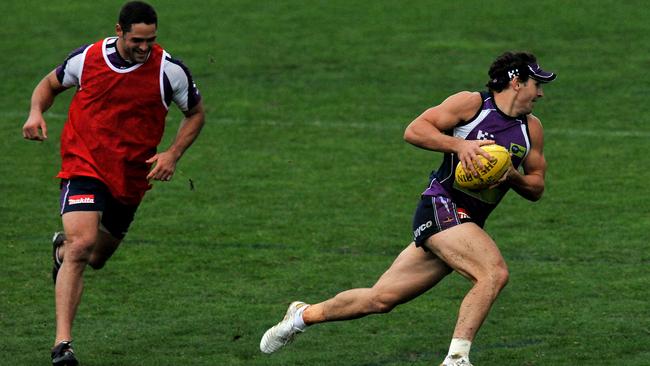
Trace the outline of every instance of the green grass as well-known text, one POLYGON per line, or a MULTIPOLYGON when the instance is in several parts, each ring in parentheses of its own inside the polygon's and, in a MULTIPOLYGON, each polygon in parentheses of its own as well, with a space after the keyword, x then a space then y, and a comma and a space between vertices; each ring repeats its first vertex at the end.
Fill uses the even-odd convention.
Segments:
MULTIPOLYGON (((511 193, 494 213, 486 228, 498 243, 511 269, 511 279, 474 343, 471 357, 476 365, 584 365, 647 365, 650 312, 648 305, 650 197, 647 193, 649 124, 647 38, 650 27, 644 16, 649 6, 643 1, 452 2, 326 1, 184 1, 155 1, 160 20, 159 41, 170 53, 188 63, 204 97, 209 120, 200 138, 182 160, 175 181, 156 185, 143 202, 124 245, 102 271, 88 271, 84 296, 75 326, 75 345, 83 365, 430 365, 440 361, 447 349, 459 303, 470 285, 455 274, 428 293, 386 315, 314 327, 287 350, 271 357, 259 353, 258 342, 265 329, 278 321, 290 300, 320 301, 344 289, 371 285, 410 240, 410 220, 430 170, 436 167, 441 156, 413 148, 402 141, 403 128, 420 112, 458 90, 481 90, 490 61, 505 49, 530 50, 559 75, 535 108, 546 129, 547 187, 543 200, 532 204, 511 193)), ((20 132, 34 85, 74 48, 112 33, 118 8, 117 2, 25 1, 0 5, 3 28, 0 94, 0 137, 3 142, 0 189, 0 350, 18 365, 45 365, 54 333, 53 293, 49 275, 49 236, 58 228, 58 141, 71 93, 60 96, 48 116, 50 140, 44 143, 23 142, 20 132)), ((169 145, 181 115, 172 111, 163 147, 169 145)))

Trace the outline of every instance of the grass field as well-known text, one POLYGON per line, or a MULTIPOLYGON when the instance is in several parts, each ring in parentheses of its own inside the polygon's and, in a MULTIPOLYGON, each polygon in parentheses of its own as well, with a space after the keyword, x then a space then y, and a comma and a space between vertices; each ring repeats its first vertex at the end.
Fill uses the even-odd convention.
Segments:
MULTIPOLYGON (((650 365, 649 249, 650 204, 647 148, 650 142, 647 41, 649 5, 644 1, 440 1, 185 1, 153 1, 159 13, 159 42, 174 56, 186 61, 203 95, 209 117, 202 135, 179 164, 180 171, 171 183, 159 184, 146 196, 124 244, 102 272, 87 271, 86 289, 75 326, 75 347, 83 366, 136 365, 437 365, 446 352, 460 302, 470 284, 455 274, 425 295, 385 315, 314 327, 283 352, 267 357, 257 350, 262 333, 281 318, 290 300, 321 301, 346 288, 370 286, 409 241, 411 216, 429 173, 440 162, 440 155, 411 147, 402 140, 403 129, 416 115, 458 90, 482 90, 490 62, 505 49, 530 50, 559 75, 535 110, 545 126, 545 152, 549 167, 544 199, 533 204, 510 193, 485 227, 498 243, 511 269, 511 279, 475 341, 471 352, 474 365, 650 365)), ((72 92, 60 96, 48 115, 50 140, 44 143, 24 142, 20 130, 28 114, 30 94, 38 81, 76 47, 112 34, 120 2, 28 1, 0 3, 1 36, 0 137, 3 142, 0 176, 0 365, 46 365, 54 332, 53 292, 50 276, 50 236, 58 228, 58 140, 72 92)), ((168 146, 181 118, 176 109, 171 113, 163 147, 168 146)))

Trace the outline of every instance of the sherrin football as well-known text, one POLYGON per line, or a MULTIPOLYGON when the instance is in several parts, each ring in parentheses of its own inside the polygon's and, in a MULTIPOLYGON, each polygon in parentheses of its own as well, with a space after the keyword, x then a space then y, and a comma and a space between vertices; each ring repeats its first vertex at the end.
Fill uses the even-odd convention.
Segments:
POLYGON ((490 154, 495 160, 490 161, 481 155, 479 155, 480 160, 485 168, 476 168, 479 174, 478 178, 470 172, 466 172, 459 161, 455 171, 455 177, 456 183, 461 187, 473 190, 477 190, 487 188, 495 183, 499 180, 512 164, 509 151, 501 145, 492 144, 481 146, 481 148, 490 154))

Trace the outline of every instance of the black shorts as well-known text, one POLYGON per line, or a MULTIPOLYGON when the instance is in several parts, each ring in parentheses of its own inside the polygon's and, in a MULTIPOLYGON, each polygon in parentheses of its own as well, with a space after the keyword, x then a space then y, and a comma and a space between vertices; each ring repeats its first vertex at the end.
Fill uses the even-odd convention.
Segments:
POLYGON ((130 225, 134 218, 138 205, 126 205, 116 200, 111 194, 109 190, 104 183, 96 179, 88 177, 75 177, 70 179, 62 179, 61 184, 60 206, 61 208, 60 214, 62 215, 68 212, 77 211, 97 211, 102 213, 101 220, 101 224, 105 230, 118 239, 122 239, 126 234, 130 225))
POLYGON ((423 245, 430 236, 449 228, 467 222, 473 222, 465 209, 457 207, 455 203, 450 198, 442 196, 422 196, 414 215, 413 224, 413 239, 416 246, 425 248, 423 245))

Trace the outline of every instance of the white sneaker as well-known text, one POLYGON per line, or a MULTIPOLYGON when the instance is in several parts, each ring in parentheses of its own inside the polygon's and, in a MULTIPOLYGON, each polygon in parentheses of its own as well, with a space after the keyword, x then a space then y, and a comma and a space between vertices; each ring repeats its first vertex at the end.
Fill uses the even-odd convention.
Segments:
POLYGON ((459 355, 453 355, 451 356, 447 356, 443 362, 440 366, 473 366, 470 362, 468 357, 463 357, 459 355))
POLYGON ((294 318, 298 310, 303 307, 309 305, 301 301, 296 301, 291 303, 282 321, 266 331, 261 340, 260 345, 260 350, 264 353, 270 354, 278 350, 292 341, 297 333, 305 331, 294 327, 294 318))

